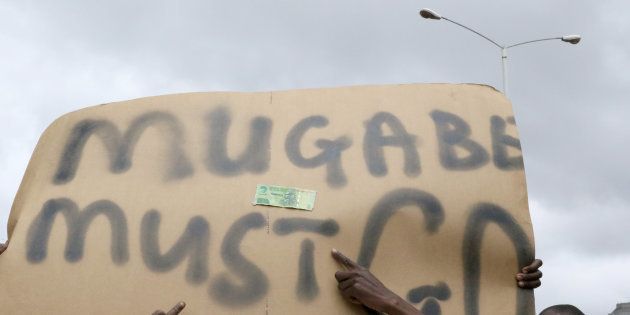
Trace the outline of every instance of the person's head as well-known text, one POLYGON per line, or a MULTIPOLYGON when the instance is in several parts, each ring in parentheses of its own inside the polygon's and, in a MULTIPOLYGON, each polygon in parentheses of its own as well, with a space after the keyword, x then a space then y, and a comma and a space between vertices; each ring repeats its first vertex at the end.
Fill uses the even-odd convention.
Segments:
POLYGON ((542 311, 539 315, 586 315, 576 307, 572 305, 564 304, 562 305, 555 305, 547 308, 542 311))

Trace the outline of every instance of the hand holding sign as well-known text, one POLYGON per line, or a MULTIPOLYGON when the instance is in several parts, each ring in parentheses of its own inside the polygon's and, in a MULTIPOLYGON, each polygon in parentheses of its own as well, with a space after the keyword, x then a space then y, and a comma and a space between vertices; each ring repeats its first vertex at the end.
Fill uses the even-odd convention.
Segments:
POLYGON ((381 282, 365 268, 350 259, 337 250, 333 248, 332 253, 333 258, 347 270, 343 271, 336 271, 335 276, 339 284, 338 287, 342 295, 351 302, 355 304, 361 304, 373 310, 393 315, 419 314, 418 310, 402 298, 391 291, 381 282))
POLYGON ((527 266, 522 268, 522 273, 518 273, 516 276, 518 287, 525 289, 533 289, 538 288, 541 284, 541 279, 543 275, 541 271, 538 270, 543 264, 542 260, 536 258, 531 264, 527 266))

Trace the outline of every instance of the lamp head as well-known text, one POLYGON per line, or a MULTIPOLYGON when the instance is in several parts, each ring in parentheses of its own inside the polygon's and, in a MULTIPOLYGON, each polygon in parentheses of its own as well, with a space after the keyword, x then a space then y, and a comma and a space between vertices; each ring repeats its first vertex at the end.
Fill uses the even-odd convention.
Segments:
POLYGON ((580 42, 581 38, 581 36, 579 35, 566 35, 568 36, 563 36, 561 39, 562 41, 567 42, 573 44, 577 44, 580 42))
POLYGON ((442 18, 439 14, 432 10, 427 8, 424 8, 419 11, 420 16, 421 16, 426 19, 432 19, 439 20, 442 18))

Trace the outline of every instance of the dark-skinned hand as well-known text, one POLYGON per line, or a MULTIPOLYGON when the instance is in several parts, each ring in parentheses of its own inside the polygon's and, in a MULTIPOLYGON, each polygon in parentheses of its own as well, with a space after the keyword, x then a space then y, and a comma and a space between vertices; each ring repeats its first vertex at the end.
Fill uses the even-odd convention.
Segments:
POLYGON ((517 273, 516 278, 518 287, 524 289, 533 289, 538 288, 541 284, 541 279, 543 275, 539 269, 543 264, 542 260, 536 258, 531 264, 522 268, 521 273, 517 273))
POLYGON ((335 272, 335 277, 338 282, 338 288, 340 292, 346 299, 355 304, 361 304, 370 309, 379 312, 384 312, 391 315, 416 315, 421 314, 416 308, 394 293, 389 289, 365 268, 350 259, 334 248, 331 255, 345 270, 335 272))
POLYGON ((182 301, 178 303, 172 308, 172 309, 167 312, 165 312, 161 310, 157 310, 151 314, 154 315, 176 315, 180 314, 183 309, 185 308, 186 304, 186 303, 182 301))
POLYGON ((5 243, 0 243, 0 254, 1 254, 7 249, 8 245, 8 241, 5 243))

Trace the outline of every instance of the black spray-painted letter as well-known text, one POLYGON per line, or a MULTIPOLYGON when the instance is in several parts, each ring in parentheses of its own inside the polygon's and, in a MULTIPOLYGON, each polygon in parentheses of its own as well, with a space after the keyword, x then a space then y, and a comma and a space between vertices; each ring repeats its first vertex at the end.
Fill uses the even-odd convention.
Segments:
POLYGON ((86 144, 93 134, 98 136, 107 150, 110 163, 110 172, 115 173, 123 173, 131 168, 133 152, 140 137, 148 127, 152 126, 156 127, 167 141, 169 148, 168 156, 170 161, 168 170, 165 176, 166 180, 182 179, 193 174, 193 168, 183 149, 184 137, 181 125, 173 115, 163 112, 150 112, 135 118, 123 136, 114 124, 106 120, 94 120, 88 119, 78 122, 71 132, 59 161, 59 165, 52 181, 56 184, 65 184, 71 181, 75 176, 86 144))
MULTIPOLYGON (((496 167, 503 170, 522 170, 524 166, 522 155, 514 156, 509 156, 507 148, 510 147, 521 150, 520 140, 505 133, 506 129, 506 121, 498 116, 491 116, 491 130, 493 153, 493 160, 496 167)), ((507 120, 510 124, 515 125, 514 117, 509 117, 507 120)))
POLYGON ((375 255, 378 245, 386 224, 389 220, 397 211, 403 207, 411 205, 418 207, 421 211, 424 217, 425 222, 424 227, 430 233, 435 233, 443 222, 445 217, 443 209, 438 199, 431 194, 420 190, 409 188, 401 188, 390 192, 380 199, 376 205, 372 208, 365 227, 357 262, 362 266, 366 268, 370 267, 375 255))
POLYGON ((122 210, 113 202, 106 200, 97 201, 87 206, 83 211, 79 211, 78 207, 72 200, 65 198, 47 200, 41 211, 32 223, 27 233, 27 260, 32 263, 38 263, 46 259, 48 243, 53 222, 58 213, 63 215, 67 226, 67 238, 65 252, 65 259, 70 262, 78 262, 83 256, 84 246, 87 230, 94 218, 103 214, 109 221, 111 229, 111 256, 114 263, 123 264, 129 260, 128 243, 128 232, 126 218, 122 210))
MULTIPOLYGON (((296 286, 297 295, 300 300, 306 302, 314 300, 319 295, 319 288, 315 273, 314 252, 315 246, 313 241, 309 239, 302 240, 300 255, 298 265, 298 280, 296 286)), ((296 232, 306 232, 315 233, 330 237, 336 235, 339 230, 339 224, 333 219, 324 220, 301 218, 282 218, 273 223, 273 231, 279 235, 287 235, 296 232)))
POLYGON ((435 285, 426 285, 415 288, 409 291, 407 295, 407 300, 413 303, 419 303, 426 299, 426 301, 421 309, 421 314, 426 315, 440 315, 442 314, 440 305, 438 301, 447 301, 451 296, 451 291, 448 285, 443 282, 439 282, 435 285))
POLYGON ((431 116, 435 123, 439 146, 439 155, 442 166, 450 170, 471 170, 481 167, 487 163, 489 158, 487 152, 481 145, 470 138, 471 132, 470 126, 461 118, 454 114, 437 110, 431 111, 431 116), (469 152, 466 157, 459 157, 456 150, 456 146, 469 152))
POLYGON ((238 283, 233 283, 230 276, 223 274, 217 277, 210 287, 209 292, 219 303, 233 307, 237 307, 250 305, 262 299, 267 292, 269 285, 268 280, 266 276, 259 267, 242 255, 240 251, 240 244, 249 230, 262 228, 266 225, 266 221, 263 215, 259 213, 251 213, 242 217, 232 224, 224 237, 221 249, 221 257, 225 265, 233 274, 239 278, 238 283))
POLYGON ((185 231, 175 244, 164 254, 161 254, 159 238, 159 227, 161 219, 160 213, 154 209, 145 214, 142 220, 140 236, 141 240, 141 250, 144 263, 151 270, 157 272, 167 272, 178 266, 188 255, 188 265, 186 273, 186 277, 187 281, 193 284, 199 284, 208 278, 209 225, 207 221, 201 216, 197 216, 190 219, 185 231))
POLYGON ((268 118, 259 116, 254 118, 250 124, 249 145, 242 154, 235 160, 228 157, 228 133, 231 123, 231 117, 229 112, 226 108, 220 107, 210 113, 207 117, 207 121, 209 129, 209 141, 208 154, 205 161, 206 166, 209 171, 215 174, 225 176, 233 176, 241 174, 246 171, 258 174, 264 172, 269 168, 270 156, 270 140, 272 125, 272 121, 268 118))
POLYGON ((327 175, 326 178, 328 184, 332 187, 338 188, 346 185, 347 180, 341 165, 341 152, 351 146, 352 142, 350 138, 346 137, 340 137, 334 140, 320 139, 315 142, 316 146, 323 150, 321 153, 311 158, 304 157, 300 148, 301 141, 306 132, 312 128, 321 128, 327 126, 329 122, 327 118, 323 116, 311 116, 304 119, 294 126, 289 132, 285 142, 285 150, 290 161, 298 167, 307 168, 315 168, 320 166, 326 164, 327 175))
POLYGON ((364 137, 363 152, 364 158, 371 174, 375 176, 384 176, 389 172, 385 161, 383 146, 399 147, 403 150, 404 156, 404 172, 409 177, 414 177, 420 175, 420 161, 415 142, 417 137, 408 133, 398 118, 390 113, 384 112, 379 112, 371 119, 366 124, 366 132, 364 137), (383 136, 383 126, 385 123, 394 135, 388 136, 383 136))
MULTIPOLYGON (((534 259, 534 252, 530 242, 526 234, 514 219, 507 211, 496 205, 489 203, 480 203, 473 207, 465 229, 462 251, 464 274, 464 302, 466 315, 480 315, 479 308, 480 280, 481 272, 481 248, 485 229, 489 223, 497 224, 501 229, 511 240, 515 248, 519 266, 516 268, 515 273, 523 266, 529 265, 534 259)), ((534 314, 533 304, 533 290, 519 290, 517 292, 517 296, 516 315, 534 314)))

